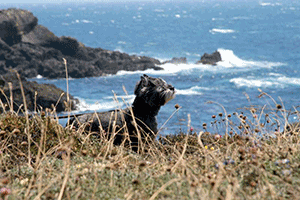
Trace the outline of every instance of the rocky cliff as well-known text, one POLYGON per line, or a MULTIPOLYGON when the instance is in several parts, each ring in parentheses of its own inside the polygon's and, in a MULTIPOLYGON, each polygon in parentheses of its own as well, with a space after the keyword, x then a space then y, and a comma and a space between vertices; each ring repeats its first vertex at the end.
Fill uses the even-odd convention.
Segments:
POLYGON ((114 74, 121 70, 125 70, 130 71, 152 69, 158 70, 162 68, 155 65, 161 64, 159 60, 147 57, 131 56, 127 54, 116 51, 111 51, 98 48, 90 48, 81 43, 74 38, 65 36, 61 37, 56 36, 44 26, 38 24, 38 19, 29 11, 18 9, 0 10, 0 69, 1 74, 9 73, 9 69, 14 69, 20 74, 28 78, 32 78, 41 75, 46 78, 65 78, 65 67, 63 63, 63 58, 67 59, 69 76, 73 78, 77 78, 97 76, 101 76, 107 74, 114 74))

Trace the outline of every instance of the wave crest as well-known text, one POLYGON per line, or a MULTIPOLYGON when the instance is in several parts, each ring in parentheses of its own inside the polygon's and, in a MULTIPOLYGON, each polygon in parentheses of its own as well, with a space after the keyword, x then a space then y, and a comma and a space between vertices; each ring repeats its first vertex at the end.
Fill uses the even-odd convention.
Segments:
POLYGON ((223 34, 228 33, 234 33, 235 31, 236 30, 228 29, 221 29, 213 28, 213 29, 209 31, 209 32, 213 34, 218 33, 225 33, 223 34))
POLYGON ((230 80, 230 82, 235 84, 238 87, 246 87, 250 88, 257 87, 267 88, 270 87, 283 88, 287 87, 291 85, 296 86, 300 86, 300 78, 296 78, 283 76, 281 75, 269 73, 270 77, 264 78, 256 78, 252 77, 242 78, 234 78, 230 80))

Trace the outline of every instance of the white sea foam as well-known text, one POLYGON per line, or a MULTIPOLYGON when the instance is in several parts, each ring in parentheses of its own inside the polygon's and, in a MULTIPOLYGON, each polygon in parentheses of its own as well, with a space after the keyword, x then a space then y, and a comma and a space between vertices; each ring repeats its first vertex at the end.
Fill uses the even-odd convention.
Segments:
POLYGON ((94 23, 92 21, 88 20, 84 20, 86 19, 80 21, 83 23, 94 23))
POLYGON ((77 110, 82 111, 105 111, 121 107, 124 105, 124 102, 120 101, 118 102, 114 100, 99 102, 89 102, 89 104, 86 100, 79 98, 79 104, 77 106, 77 110))
POLYGON ((281 74, 277 73, 269 73, 269 76, 274 76, 278 77, 283 76, 281 74))
POLYGON ((38 79, 42 79, 44 77, 42 75, 38 74, 36 78, 38 79))
POLYGON ((272 6, 274 4, 266 2, 261 2, 260 5, 263 6, 272 6))
POLYGON ((118 41, 118 44, 126 44, 126 42, 124 41, 118 41))
POLYGON ((211 90, 211 88, 204 87, 194 86, 193 87, 186 89, 176 89, 176 95, 202 95, 201 89, 202 90, 208 91, 206 90, 211 90))
POLYGON ((272 86, 277 85, 279 86, 279 84, 274 82, 261 79, 262 80, 254 79, 237 78, 234 78, 230 80, 230 82, 235 84, 238 87, 250 87, 248 88, 257 87, 263 87, 263 88, 272 86))
POLYGON ((160 13, 165 11, 162 9, 155 9, 154 12, 159 12, 160 13))
POLYGON ((123 53, 124 52, 122 48, 123 47, 118 46, 113 50, 115 51, 119 51, 117 52, 123 53))
POLYGON ((103 97, 100 101, 91 100, 87 100, 77 97, 75 98, 79 99, 79 103, 77 106, 77 110, 80 111, 106 111, 118 108, 126 107, 126 105, 130 105, 133 103, 135 96, 136 95, 132 94, 130 95, 120 95, 103 97))
POLYGON ((283 4, 277 2, 277 3, 263 2, 258 3, 262 6, 279 6, 283 4))
POLYGON ((202 95, 202 93, 197 91, 191 90, 193 89, 188 89, 184 90, 176 89, 176 95, 202 95))
POLYGON ((170 16, 167 14, 157 14, 158 17, 164 17, 165 18, 170 16))
POLYGON ((293 85, 300 86, 300 78, 296 78, 281 76, 283 77, 279 77, 278 80, 279 82, 284 83, 289 85, 293 85))
POLYGON ((93 23, 92 21, 84 19, 82 20, 78 20, 78 19, 74 21, 72 21, 72 24, 77 23, 77 24, 82 23, 88 24, 93 23))
POLYGON ((249 77, 245 78, 234 78, 230 80, 230 82, 235 84, 238 87, 250 87, 248 88, 257 87, 263 87, 261 88, 273 87, 282 88, 287 87, 291 85, 296 86, 300 86, 300 78, 296 78, 283 76, 276 75, 272 77, 260 78, 249 77))
POLYGON ((225 33, 223 34, 230 33, 234 33, 235 31, 231 29, 221 29, 213 28, 213 29, 209 31, 209 32, 213 34, 218 33, 225 33))
POLYGON ((212 18, 212 21, 222 21, 226 19, 223 18, 212 18))
POLYGON ((178 14, 175 15, 176 18, 180 18, 181 16, 178 14))
POLYGON ((233 51, 231 50, 222 49, 218 49, 218 53, 219 51, 221 55, 222 61, 221 61, 217 63, 219 66, 230 68, 228 67, 259 67, 268 68, 276 66, 280 66, 285 65, 284 63, 276 62, 258 61, 250 61, 244 60, 235 55, 233 51))
POLYGON ((240 16, 238 16, 236 17, 231 18, 234 20, 247 20, 252 19, 250 17, 240 16))
MULTIPOLYGON (((212 67, 208 65, 198 64, 174 64, 168 63, 160 66, 161 67, 162 67, 165 74, 175 74, 182 71, 188 71, 194 69, 208 69, 212 67)), ((157 72, 159 72, 158 70, 157 72)))
MULTIPOLYGON (((235 55, 233 51, 232 50, 222 49, 218 49, 218 51, 221 55, 222 61, 218 62, 216 66, 207 65, 199 64, 176 64, 168 63, 161 65, 158 66, 164 69, 162 70, 156 70, 150 69, 143 71, 120 71, 116 74, 118 75, 122 75, 139 74, 145 73, 155 75, 160 75, 169 74, 167 75, 177 74, 180 72, 185 72, 189 73, 192 70, 197 69, 207 71, 219 71, 223 69, 230 68, 269 68, 277 66, 282 66, 286 65, 286 64, 278 62, 258 61, 254 61, 244 60, 235 55)), ((163 62, 171 59, 164 59, 160 61, 163 62)), ((200 55, 196 56, 200 57, 200 55)), ((142 54, 141 51, 140 54, 142 54)))
POLYGON ((135 97, 135 95, 131 94, 133 95, 122 95, 112 96, 104 97, 104 99, 110 99, 115 100, 115 99, 119 101, 125 100, 130 103, 132 103, 135 97))
POLYGON ((143 46, 147 47, 152 46, 156 46, 158 44, 153 42, 148 42, 143 46))

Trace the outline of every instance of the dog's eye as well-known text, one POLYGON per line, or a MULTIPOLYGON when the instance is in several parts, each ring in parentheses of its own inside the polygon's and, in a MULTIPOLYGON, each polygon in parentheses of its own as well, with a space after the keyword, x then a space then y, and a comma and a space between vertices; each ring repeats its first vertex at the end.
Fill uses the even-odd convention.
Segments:
POLYGON ((149 85, 151 86, 155 86, 156 85, 155 82, 151 81, 149 81, 149 85))

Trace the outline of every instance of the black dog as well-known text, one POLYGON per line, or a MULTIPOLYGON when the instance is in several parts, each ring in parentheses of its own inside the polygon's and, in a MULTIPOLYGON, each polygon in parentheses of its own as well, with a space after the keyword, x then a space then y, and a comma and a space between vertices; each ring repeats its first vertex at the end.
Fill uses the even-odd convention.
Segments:
POLYGON ((107 112, 83 114, 77 118, 75 117, 70 120, 69 124, 73 124, 77 128, 84 126, 86 131, 87 130, 94 132, 102 132, 114 137, 114 144, 121 144, 127 133, 127 135, 131 142, 132 147, 136 147, 138 144, 139 138, 145 141, 145 139, 154 139, 158 131, 156 118, 161 106, 165 105, 169 101, 175 97, 175 90, 173 86, 166 83, 163 79, 150 77, 144 74, 136 85, 134 92, 136 96, 132 105, 132 106, 123 110, 116 110, 107 112))

